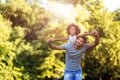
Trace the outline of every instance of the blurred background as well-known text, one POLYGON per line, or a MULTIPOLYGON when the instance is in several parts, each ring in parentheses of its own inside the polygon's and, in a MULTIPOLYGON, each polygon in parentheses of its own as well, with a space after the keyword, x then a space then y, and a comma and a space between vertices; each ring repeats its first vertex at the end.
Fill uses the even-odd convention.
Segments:
MULTIPOLYGON (((60 37, 67 36, 66 30, 66 26, 69 24, 73 23, 78 24, 81 30, 81 34, 92 30, 95 29, 99 32, 100 38, 100 42, 98 46, 91 51, 86 53, 83 58, 82 66, 83 72, 83 77, 82 75, 83 80, 120 80, 120 5, 119 7, 120 2, 119 0, 115 0, 112 2, 111 0, 0 0, 0 80, 63 80, 64 69, 65 65, 65 51, 59 50, 53 50, 49 48, 46 42, 49 38, 55 38, 60 37)), ((65 43, 68 41, 60 41, 62 42, 58 42, 54 43, 60 45, 65 43)), ((93 39, 92 37, 88 37, 88 41, 92 41, 93 39)))

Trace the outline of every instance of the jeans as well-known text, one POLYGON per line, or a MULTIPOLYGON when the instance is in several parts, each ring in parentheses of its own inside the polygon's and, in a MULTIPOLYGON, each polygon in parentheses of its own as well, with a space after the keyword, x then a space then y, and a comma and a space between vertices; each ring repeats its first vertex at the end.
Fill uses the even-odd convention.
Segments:
POLYGON ((80 68, 79 70, 73 71, 65 70, 64 75, 64 80, 82 80, 82 70, 80 68))

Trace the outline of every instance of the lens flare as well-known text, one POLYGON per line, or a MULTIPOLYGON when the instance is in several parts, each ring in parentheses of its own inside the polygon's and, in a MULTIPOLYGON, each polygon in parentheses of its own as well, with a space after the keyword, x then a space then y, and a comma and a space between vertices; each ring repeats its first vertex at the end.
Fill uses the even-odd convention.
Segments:
POLYGON ((54 2, 47 0, 41 0, 41 5, 40 3, 41 7, 42 7, 51 13, 51 15, 57 17, 57 19, 63 18, 65 20, 69 22, 74 22, 75 23, 76 22, 75 18, 77 17, 75 16, 80 16, 80 19, 84 21, 84 19, 85 19, 89 16, 87 12, 83 9, 83 7, 79 5, 76 7, 75 7, 71 4, 67 4, 66 2, 66 4, 58 2, 54 2))
POLYGON ((62 4, 58 3, 54 3, 54 5, 50 8, 52 9, 52 13, 55 13, 57 15, 62 16, 66 18, 71 18, 77 15, 77 14, 74 10, 73 6, 69 4, 69 5, 62 4))

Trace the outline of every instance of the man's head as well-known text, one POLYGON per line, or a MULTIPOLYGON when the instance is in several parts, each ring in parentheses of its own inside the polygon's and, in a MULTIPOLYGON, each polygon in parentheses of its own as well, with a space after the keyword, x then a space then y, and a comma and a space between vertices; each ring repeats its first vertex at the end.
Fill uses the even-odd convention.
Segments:
POLYGON ((78 38, 77 39, 75 42, 75 48, 79 49, 80 48, 86 43, 87 39, 85 36, 82 36, 78 38))

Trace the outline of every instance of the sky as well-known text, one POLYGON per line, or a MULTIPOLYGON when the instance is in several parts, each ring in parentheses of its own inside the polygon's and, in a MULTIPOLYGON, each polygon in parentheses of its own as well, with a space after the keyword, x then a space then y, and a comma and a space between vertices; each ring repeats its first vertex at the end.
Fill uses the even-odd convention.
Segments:
MULTIPOLYGON (((107 9, 108 7, 108 11, 113 11, 118 8, 120 8, 120 0, 103 0, 103 4, 107 9)), ((40 0, 40 1, 45 2, 43 3, 50 1, 48 0, 40 0)))
POLYGON ((103 0, 103 2, 104 6, 108 8, 108 11, 113 11, 118 8, 120 8, 120 0, 103 0))
MULTIPOLYGON (((103 2, 104 6, 108 8, 108 11, 113 11, 118 8, 120 8, 120 0, 103 0, 103 2)), ((5 0, 2 0, 3 3, 5 0)), ((41 0, 41 1, 42 1, 43 0, 41 0)))

